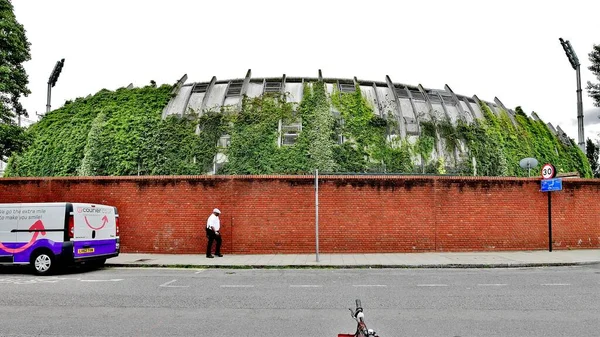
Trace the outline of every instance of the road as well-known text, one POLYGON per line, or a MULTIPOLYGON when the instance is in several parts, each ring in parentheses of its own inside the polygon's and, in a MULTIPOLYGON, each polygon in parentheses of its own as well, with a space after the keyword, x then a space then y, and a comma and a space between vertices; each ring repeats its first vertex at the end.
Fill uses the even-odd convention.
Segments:
POLYGON ((383 337, 422 336, 600 336, 600 265, 570 267, 507 269, 303 269, 256 270, 236 269, 128 269, 110 268, 93 271, 74 270, 65 274, 51 277, 36 277, 17 269, 0 268, 0 335, 8 337, 37 336, 265 336, 270 337, 295 336, 313 336, 336 337, 338 333, 351 333, 356 328, 347 308, 354 306, 354 299, 361 298, 367 324, 383 337))

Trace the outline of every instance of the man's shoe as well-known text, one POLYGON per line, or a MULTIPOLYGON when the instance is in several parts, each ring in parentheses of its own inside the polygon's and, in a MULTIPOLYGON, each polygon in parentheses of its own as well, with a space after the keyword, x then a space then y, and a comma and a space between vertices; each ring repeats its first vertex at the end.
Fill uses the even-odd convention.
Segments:
POLYGON ((223 255, 221 254, 214 254, 219 257, 223 257, 223 255))
POLYGON ((215 257, 211 255, 207 255, 206 258, 213 258, 215 257))

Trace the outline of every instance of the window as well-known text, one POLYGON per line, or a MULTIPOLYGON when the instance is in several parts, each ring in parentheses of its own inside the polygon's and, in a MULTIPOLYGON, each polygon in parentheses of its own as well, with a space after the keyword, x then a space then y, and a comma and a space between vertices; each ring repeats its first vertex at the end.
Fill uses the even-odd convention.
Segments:
POLYGON ((428 95, 428 97, 432 103, 442 103, 442 101, 439 95, 435 93, 431 92, 429 92, 428 95))
POLYGON ((226 97, 234 96, 238 96, 241 95, 242 85, 243 87, 243 82, 241 81, 232 81, 229 85, 227 90, 226 97))
POLYGON ((282 125, 281 130, 282 134, 281 141, 281 145, 285 146, 294 145, 297 140, 299 133, 301 132, 302 126, 300 122, 295 122, 297 123, 293 123, 282 125))
POLYGON ((282 82, 278 81, 266 81, 265 86, 264 92, 267 93, 276 93, 281 92, 282 84, 282 82))
POLYGON ((414 100, 423 101, 425 101, 425 98, 423 94, 417 89, 409 89, 410 92, 414 100))
POLYGON ((395 91, 399 99, 400 98, 409 98, 409 96, 405 88, 405 87, 399 85, 395 85, 395 91))
POLYGON ((229 147, 231 142, 230 137, 230 135, 224 135, 220 137, 217 144, 217 147, 221 148, 225 148, 229 147))
POLYGON ((296 140, 297 142, 298 134, 284 134, 282 138, 282 145, 287 146, 295 144, 296 140))
POLYGON ((339 91, 342 93, 354 93, 356 89, 354 85, 354 83, 339 83, 339 91))
POLYGON ((192 91, 192 93, 205 93, 207 90, 210 83, 197 83, 193 86, 192 91))
POLYGON ((454 106, 458 105, 458 104, 451 95, 443 94, 441 94, 442 98, 444 102, 444 104, 448 105, 452 105, 454 106))

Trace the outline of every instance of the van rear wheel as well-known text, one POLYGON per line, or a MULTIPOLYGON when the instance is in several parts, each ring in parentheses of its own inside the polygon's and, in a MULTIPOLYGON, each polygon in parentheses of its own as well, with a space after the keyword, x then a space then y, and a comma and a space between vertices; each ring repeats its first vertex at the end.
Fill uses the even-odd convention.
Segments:
POLYGON ((30 262, 36 275, 47 275, 51 274, 54 270, 55 259, 53 253, 44 250, 38 251, 33 254, 30 262))

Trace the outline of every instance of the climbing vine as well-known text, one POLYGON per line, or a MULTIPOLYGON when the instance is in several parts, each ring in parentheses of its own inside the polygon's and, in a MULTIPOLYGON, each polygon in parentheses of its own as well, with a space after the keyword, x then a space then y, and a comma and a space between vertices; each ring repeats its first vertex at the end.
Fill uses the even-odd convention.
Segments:
POLYGON ((357 86, 354 92, 339 92, 336 87, 329 95, 324 82, 304 83, 303 98, 299 104, 289 102, 284 94, 266 94, 256 98, 243 97, 240 104, 218 110, 192 111, 182 116, 161 117, 162 111, 171 98, 171 86, 149 86, 131 89, 103 90, 87 98, 79 98, 48 114, 26 131, 32 144, 9 159, 5 176, 144 175, 202 174, 213 171, 216 159, 220 158, 217 173, 234 174, 310 174, 316 168, 323 172, 357 173, 366 172, 446 174, 489 176, 526 176, 527 172, 519 167, 520 158, 535 157, 540 163, 551 162, 562 172, 579 172, 582 176, 591 177, 591 170, 584 154, 571 140, 565 145, 543 122, 530 118, 518 107, 514 115, 501 111, 497 115, 484 103, 480 107, 484 117, 470 123, 460 118, 454 122, 444 115, 428 114, 429 118, 420 118, 420 135, 401 138, 399 120, 392 114, 381 116, 374 114, 374 108, 357 86), (284 128, 301 124, 295 141, 284 142, 284 128))
POLYGON ((261 97, 253 98, 243 97, 241 111, 232 115, 229 132, 231 139, 231 146, 225 151, 228 161, 222 172, 229 174, 266 174, 300 172, 304 170, 298 165, 298 161, 293 160, 294 150, 279 146, 279 123, 286 124, 295 121, 292 103, 286 102, 285 96, 278 94, 268 94, 261 97))
POLYGON ((363 95, 358 85, 353 93, 341 92, 334 88, 331 98, 332 106, 339 111, 340 115, 336 122, 335 133, 343 138, 344 142, 334 147, 335 158, 340 172, 411 172, 413 168, 410 147, 407 143, 391 137, 391 135, 399 133, 398 126, 392 116, 381 117, 375 114, 373 108, 363 95))
POLYGON ((46 115, 37 123, 31 126, 27 131, 33 140, 32 144, 22 152, 12 157, 5 176, 44 176, 99 175, 174 174, 199 174, 203 171, 201 166, 194 163, 194 155, 199 152, 198 147, 199 139, 195 136, 196 120, 172 118, 161 120, 161 112, 170 99, 171 86, 165 85, 157 88, 151 85, 141 88, 128 89, 122 88, 115 91, 102 90, 95 95, 87 98, 79 98, 46 115))
POLYGON ((311 169, 318 169, 324 172, 337 172, 338 166, 334 158, 335 137, 334 133, 335 119, 331 113, 330 104, 327 95, 325 83, 321 81, 304 85, 304 95, 299 107, 299 112, 302 119, 303 131, 300 135, 299 140, 300 146, 306 149, 306 167, 311 169))

